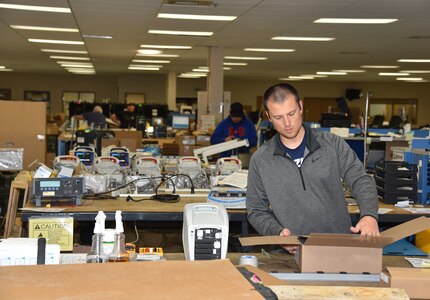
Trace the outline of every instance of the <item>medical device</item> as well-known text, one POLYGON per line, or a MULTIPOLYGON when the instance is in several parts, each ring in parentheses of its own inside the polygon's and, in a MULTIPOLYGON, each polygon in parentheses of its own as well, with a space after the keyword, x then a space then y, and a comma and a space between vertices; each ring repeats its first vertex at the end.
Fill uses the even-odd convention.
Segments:
POLYGON ((182 237, 185 256, 187 260, 200 260, 225 259, 227 254, 229 227, 229 221, 226 209, 220 205, 204 203, 191 203, 185 205, 184 209, 183 226, 183 233, 182 237))

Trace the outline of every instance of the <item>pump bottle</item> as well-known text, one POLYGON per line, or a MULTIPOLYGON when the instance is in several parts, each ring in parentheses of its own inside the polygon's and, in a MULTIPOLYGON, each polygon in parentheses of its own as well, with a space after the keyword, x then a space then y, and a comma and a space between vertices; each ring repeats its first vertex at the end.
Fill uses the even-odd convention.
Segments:
POLYGON ((128 262, 130 259, 129 253, 125 251, 125 238, 123 225, 122 220, 121 211, 116 211, 115 217, 116 223, 115 233, 114 238, 114 244, 113 249, 109 256, 109 262, 128 262))
POLYGON ((104 253, 103 248, 103 233, 104 223, 106 216, 101 210, 96 217, 96 221, 94 229, 94 233, 92 238, 92 242, 91 251, 87 254, 86 259, 86 263, 104 263, 108 261, 108 256, 104 253))

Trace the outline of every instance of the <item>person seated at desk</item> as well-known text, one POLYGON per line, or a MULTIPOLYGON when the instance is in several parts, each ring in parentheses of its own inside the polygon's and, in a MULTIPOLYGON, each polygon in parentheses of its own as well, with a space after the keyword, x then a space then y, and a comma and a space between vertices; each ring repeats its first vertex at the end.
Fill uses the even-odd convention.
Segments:
POLYGON ((98 127, 102 128, 106 128, 106 118, 103 114, 103 110, 101 106, 97 105, 96 105, 91 112, 87 112, 81 115, 75 115, 74 118, 78 120, 86 120, 87 122, 89 127, 94 128, 98 127))
POLYGON ((115 114, 115 113, 111 115, 111 120, 117 124, 120 128, 124 128, 129 129, 134 127, 135 129, 136 125, 136 107, 133 103, 129 103, 124 111, 119 112, 115 114))
MULTIPOLYGON (((250 224, 261 234, 286 236, 293 235, 307 235, 311 233, 360 233, 367 236, 379 236, 378 220, 378 201, 376 186, 373 178, 366 173, 362 162, 342 138, 328 132, 315 131, 303 126, 303 103, 294 87, 288 84, 279 84, 268 88, 264 94, 263 101, 267 116, 278 133, 259 148, 251 158, 248 176, 246 207, 250 224), (345 199, 341 178, 351 189, 352 196, 356 199, 360 209, 360 219, 356 226, 352 226, 345 199)), ((288 251, 295 252, 298 247, 285 247, 288 251)))
MULTIPOLYGON (((218 144, 224 142, 230 141, 234 139, 242 139, 240 140, 248 139, 249 147, 243 147, 239 148, 239 153, 249 153, 252 147, 256 146, 257 142, 257 135, 255 127, 251 120, 245 116, 242 104, 238 102, 235 102, 231 104, 229 116, 218 124, 214 132, 211 137, 211 144, 218 144)), ((232 155, 232 151, 226 151, 221 153, 221 157, 227 157, 232 155)))

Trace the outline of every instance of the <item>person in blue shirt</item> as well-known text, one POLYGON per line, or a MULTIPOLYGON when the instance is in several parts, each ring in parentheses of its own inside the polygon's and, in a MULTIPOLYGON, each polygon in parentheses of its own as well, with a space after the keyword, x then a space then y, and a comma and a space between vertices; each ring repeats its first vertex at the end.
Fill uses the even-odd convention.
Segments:
POLYGON ((81 115, 75 115, 74 117, 79 120, 86 120, 88 124, 89 127, 94 128, 106 128, 106 118, 103 114, 103 110, 101 106, 97 105, 93 108, 93 111, 87 112, 81 115))
MULTIPOLYGON (((238 149, 238 153, 249 153, 251 148, 257 145, 257 135, 256 131, 255 126, 250 119, 246 117, 243 108, 242 104, 238 102, 231 103, 229 116, 218 124, 214 132, 211 137, 211 144, 217 144, 233 140, 234 139, 239 139, 241 140, 248 139, 249 147, 242 147, 238 149)), ((223 157, 227 157, 232 155, 235 150, 231 151, 226 151, 220 154, 223 157)))

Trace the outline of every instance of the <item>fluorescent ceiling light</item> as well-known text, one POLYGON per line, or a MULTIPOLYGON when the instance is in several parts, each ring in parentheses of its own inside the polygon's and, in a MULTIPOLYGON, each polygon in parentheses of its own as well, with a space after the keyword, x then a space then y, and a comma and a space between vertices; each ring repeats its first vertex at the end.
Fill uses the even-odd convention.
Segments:
POLYGON ((60 40, 40 39, 28 39, 29 42, 40 43, 60 44, 64 44, 79 45, 84 45, 84 42, 82 41, 78 41, 60 40))
POLYGON ((250 57, 234 56, 226 56, 223 58, 228 59, 245 60, 266 60, 269 58, 265 57, 250 57))
POLYGON ((183 78, 192 78, 194 79, 199 78, 203 78, 206 76, 196 75, 185 74, 181 74, 176 77, 183 78))
POLYGON ((159 68, 157 69, 164 67, 161 65, 150 65, 142 64, 144 65, 136 64, 130 64, 129 67, 134 67, 141 68, 139 67, 146 68, 159 68))
POLYGON ((364 70, 332 70, 335 72, 339 72, 354 73, 363 73, 367 71, 364 70))
POLYGON ((88 69, 71 68, 65 68, 69 71, 74 72, 87 73, 91 73, 96 71, 93 69, 90 70, 88 69))
POLYGON ((0 8, 14 9, 21 10, 39 11, 46 12, 50 12, 67 13, 71 13, 71 12, 70 8, 54 7, 42 6, 22 5, 10 4, 0 3, 0 8))
POLYGON ((143 45, 143 44, 139 47, 143 48, 147 48, 164 49, 172 49, 187 50, 192 48, 191 46, 187 46, 171 45, 143 45))
POLYGON ((180 19, 195 20, 199 20, 220 21, 232 21, 236 19, 238 17, 234 16, 229 16, 209 15, 202 15, 182 14, 161 13, 160 13, 156 16, 159 18, 180 19))
POLYGON ((307 75, 300 75, 302 76, 309 77, 320 78, 324 78, 329 76, 325 75, 319 75, 309 74, 305 74, 307 75))
POLYGON ((377 75, 384 76, 408 76, 411 74, 407 73, 403 72, 403 73, 398 72, 394 72, 388 73, 386 72, 382 72, 377 75))
POLYGON ((399 59, 398 62, 407 62, 422 63, 429 63, 430 61, 430 59, 399 59))
POLYGON ((213 32, 209 32, 191 31, 183 31, 165 30, 149 30, 148 33, 153 34, 172 35, 176 35, 195 36, 209 36, 213 35, 213 32))
POLYGON ((368 68, 385 69, 390 69, 399 68, 399 66, 391 65, 363 65, 359 67, 364 68, 368 68))
POLYGON ((285 49, 267 48, 245 48, 244 51, 248 51, 263 52, 293 52, 296 50, 294 49, 285 49))
MULTIPOLYGON (((175 54, 149 54, 141 53, 140 51, 152 51, 148 49, 149 50, 137 50, 139 51, 136 55, 137 56, 151 57, 155 57, 172 58, 179 57, 179 55, 175 54)), ((155 50, 154 51, 162 52, 163 51, 155 50)))
POLYGON ((52 49, 41 49, 42 52, 58 53, 62 53, 77 54, 88 54, 88 52, 87 51, 73 50, 68 50, 52 49))
POLYGON ((300 75, 302 76, 290 76, 287 78, 292 79, 314 79, 314 77, 312 76, 306 76, 300 75))
POLYGON ((105 39, 111 39, 114 37, 107 35, 95 35, 89 34, 85 34, 81 36, 85 38, 90 38, 105 39))
POLYGON ((13 71, 13 69, 7 68, 2 68, 1 67, 0 72, 2 71, 5 72, 9 71, 13 71))
POLYGON ((161 64, 166 63, 170 63, 170 60, 145 60, 133 59, 132 62, 143 63, 159 63, 161 64))
POLYGON ((328 72, 322 71, 320 72, 315 72, 319 75, 347 75, 347 73, 345 72, 328 72))
POLYGON ((89 68, 93 69, 95 67, 92 65, 87 65, 71 64, 61 64, 62 67, 66 67, 79 68, 89 68))
POLYGON ((185 75, 196 76, 203 77, 207 77, 207 74, 206 73, 196 72, 184 72, 186 73, 182 73, 181 75, 185 75))
POLYGON ((158 55, 163 52, 161 50, 149 49, 139 49, 138 52, 138 56, 139 54, 144 55, 158 55))
POLYGON ((423 74, 429 74, 430 72, 430 70, 404 70, 399 72, 403 72, 410 73, 423 74))
POLYGON ((300 79, 286 78, 278 78, 279 80, 288 81, 297 81, 304 80, 302 78, 300 79))
POLYGON ((336 38, 328 37, 300 37, 282 36, 277 36, 270 38, 273 40, 279 40, 298 41, 331 41, 335 39, 336 38))
POLYGON ((133 66, 129 66, 128 69, 131 70, 152 70, 157 71, 161 68, 149 67, 141 67, 133 66))
POLYGON ((94 65, 90 62, 83 62, 67 61, 57 61, 58 64, 67 64, 82 65, 87 65, 85 66, 92 65, 90 66, 94 65))
POLYGON ((210 72, 209 69, 192 69, 193 72, 203 72, 207 73, 210 72))
POLYGON ((344 24, 386 24, 398 21, 398 19, 382 19, 362 18, 322 18, 315 20, 314 23, 325 23, 344 24))
POLYGON ((423 78, 415 77, 416 78, 412 77, 406 77, 408 78, 399 77, 401 78, 397 78, 397 80, 410 81, 419 81, 423 80, 423 78))
POLYGON ((5 66, 0 66, 0 69, 5 69, 5 66))
POLYGON ((222 64, 226 65, 235 66, 245 66, 249 64, 245 62, 225 62, 222 64))
POLYGON ((232 70, 232 68, 230 67, 223 67, 223 70, 232 70))
POLYGON ((90 60, 90 58, 86 57, 78 57, 62 56, 50 56, 51 59, 58 59, 75 60, 90 60))
POLYGON ((65 28, 49 27, 33 26, 15 25, 10 25, 11 28, 15 29, 26 30, 45 31, 65 32, 79 32, 79 30, 75 28, 65 28))

